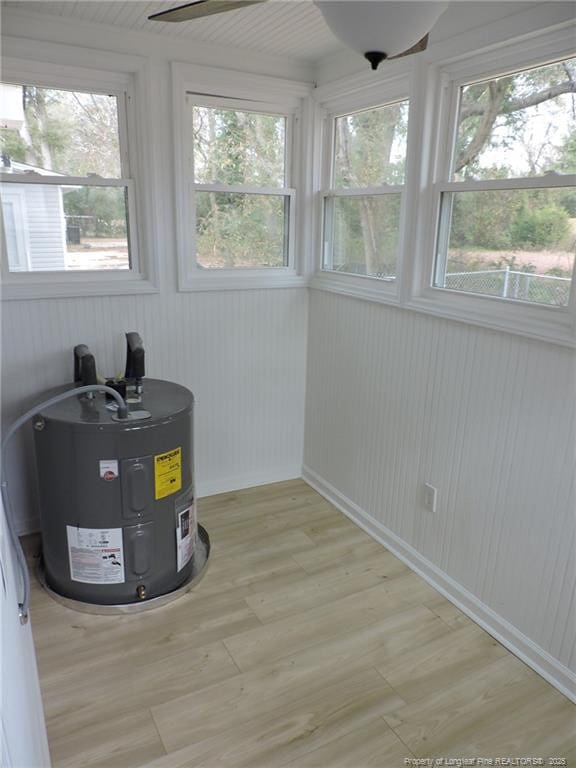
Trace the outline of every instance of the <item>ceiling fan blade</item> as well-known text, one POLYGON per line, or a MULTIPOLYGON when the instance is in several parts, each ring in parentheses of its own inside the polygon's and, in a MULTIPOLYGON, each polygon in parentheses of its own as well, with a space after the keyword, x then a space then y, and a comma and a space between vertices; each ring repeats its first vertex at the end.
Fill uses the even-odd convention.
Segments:
POLYGON ((168 10, 155 13, 148 17, 149 20, 167 22, 179 22, 192 20, 216 14, 239 9, 254 4, 265 2, 267 0, 194 0, 194 2, 172 8, 168 10))
POLYGON ((427 47, 428 43, 428 34, 426 34, 420 41, 413 46, 399 54, 387 58, 389 61, 424 51, 427 47))

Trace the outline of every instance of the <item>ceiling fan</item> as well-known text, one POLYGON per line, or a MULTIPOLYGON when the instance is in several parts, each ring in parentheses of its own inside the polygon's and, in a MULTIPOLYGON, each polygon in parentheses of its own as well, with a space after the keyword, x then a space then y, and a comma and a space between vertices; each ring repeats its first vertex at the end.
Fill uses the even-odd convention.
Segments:
MULTIPOLYGON (((428 43, 428 34, 450 2, 430 0, 419 1, 365 0, 314 0, 331 30, 344 44, 364 55, 374 71, 383 60, 391 60, 424 51, 428 43)), ((259 4, 267 0, 194 0, 185 4, 148 16, 151 21, 174 22, 191 21, 215 14, 237 10, 253 4, 259 4)))

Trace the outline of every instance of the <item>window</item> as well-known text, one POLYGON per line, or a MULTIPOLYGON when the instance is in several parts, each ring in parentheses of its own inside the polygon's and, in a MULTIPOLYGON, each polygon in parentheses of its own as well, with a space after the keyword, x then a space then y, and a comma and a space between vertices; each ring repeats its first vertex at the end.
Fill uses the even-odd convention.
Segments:
POLYGON ((303 276, 312 212, 301 203, 302 196, 296 194, 310 167, 304 170, 302 159, 308 152, 306 146, 308 125, 311 121, 311 84, 271 77, 173 62, 172 69, 178 277, 180 291, 229 290, 304 286, 307 279, 303 276), (300 226, 296 242, 296 219, 300 226))
POLYGON ((562 61, 495 77, 459 83, 456 94, 457 120, 445 166, 444 181, 439 184, 440 211, 433 285, 450 291, 495 297, 506 300, 561 308, 568 306, 574 269, 576 237, 576 190, 574 186, 576 166, 576 58, 562 61))
POLYGON ((394 304, 420 312, 573 346, 576 325, 576 189, 576 64, 573 29, 567 26, 539 34, 529 43, 523 39, 475 52, 462 43, 460 54, 441 60, 442 50, 429 50, 429 60, 406 57, 391 76, 376 84, 366 73, 318 87, 315 145, 322 149, 323 163, 314 182, 319 223, 316 233, 319 267, 311 282, 311 287, 380 303, 394 304))
POLYGON ((292 191, 287 186, 287 116, 266 114, 242 110, 198 105, 192 103, 194 189, 196 264, 205 269, 286 267, 289 263, 289 226, 292 191))
POLYGON ((2 161, 2 207, 5 253, 4 269, 7 273, 128 271, 133 267, 135 254, 130 239, 129 223, 133 192, 125 143, 124 95, 28 85, 1 83, 0 114, 2 161))
POLYGON ((37 44, 20 41, 4 53, 0 93, 0 239, 3 300, 153 293, 157 291, 157 256, 166 240, 160 237, 154 208, 154 168, 150 158, 151 128, 147 105, 147 64, 143 59, 106 52, 93 52, 89 58, 93 67, 72 66, 62 49, 53 48, 53 61, 36 61, 37 44))
POLYGON ((396 279, 400 236, 400 216, 405 173, 408 109, 408 101, 400 101, 333 117, 329 120, 332 136, 328 144, 331 148, 329 189, 324 195, 324 224, 322 266, 325 271, 390 280, 396 279))
POLYGON ((289 186, 289 167, 288 134, 290 129, 288 116, 235 108, 198 102, 194 95, 188 94, 193 137, 192 146, 193 192, 191 203, 195 226, 194 237, 196 265, 203 269, 239 269, 280 268, 290 266, 290 223, 294 192, 289 186))

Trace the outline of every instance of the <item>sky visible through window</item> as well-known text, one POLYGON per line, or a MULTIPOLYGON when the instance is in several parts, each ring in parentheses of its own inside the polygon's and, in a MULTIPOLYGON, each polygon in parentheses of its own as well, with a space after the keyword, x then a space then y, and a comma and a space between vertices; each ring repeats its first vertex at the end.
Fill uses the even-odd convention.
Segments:
POLYGON ((563 62, 465 86, 461 94, 458 137, 455 159, 455 179, 474 178, 502 178, 536 176, 552 171, 560 173, 576 173, 574 151, 569 142, 576 134, 576 93, 570 89, 576 79, 576 58, 563 62), (497 116, 491 126, 485 114, 492 109, 497 116), (474 155, 474 140, 482 148, 474 155))

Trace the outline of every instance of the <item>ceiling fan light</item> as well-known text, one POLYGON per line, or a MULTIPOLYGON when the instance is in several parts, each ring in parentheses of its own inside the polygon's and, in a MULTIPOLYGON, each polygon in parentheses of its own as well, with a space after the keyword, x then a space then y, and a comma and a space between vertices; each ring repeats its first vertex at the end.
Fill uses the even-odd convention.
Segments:
POLYGON ((450 2, 429 0, 421 2, 409 0, 398 1, 380 0, 314 0, 332 32, 345 45, 363 55, 367 52, 384 52, 387 58, 400 54, 413 46, 431 29, 448 6, 450 2))
POLYGON ((379 64, 387 58, 386 54, 380 51, 368 51, 364 53, 364 57, 368 60, 371 65, 371 70, 377 70, 379 64))

